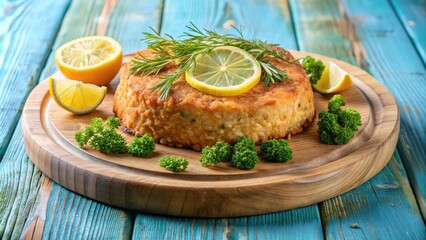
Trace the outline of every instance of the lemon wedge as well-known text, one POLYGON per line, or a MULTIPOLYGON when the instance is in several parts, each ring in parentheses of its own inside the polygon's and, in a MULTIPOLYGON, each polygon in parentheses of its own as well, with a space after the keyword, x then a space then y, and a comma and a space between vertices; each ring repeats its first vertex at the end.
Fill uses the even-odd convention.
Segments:
POLYGON ((329 63, 325 63, 325 68, 323 72, 319 81, 312 86, 319 92, 324 93, 336 93, 344 90, 348 88, 352 85, 352 79, 350 75, 344 70, 335 64, 334 62, 330 61, 329 63))
POLYGON ((107 85, 117 74, 121 67, 122 61, 122 47, 117 41, 110 37, 104 36, 90 36, 76 39, 66 43, 58 48, 55 53, 55 59, 58 66, 63 75, 70 79, 77 80, 82 82, 95 84, 100 86, 103 85, 107 85))
POLYGON ((49 78, 49 91, 51 96, 58 105, 66 110, 75 114, 84 114, 89 112, 93 110, 100 105, 104 98, 107 92, 107 88, 103 86, 102 87, 92 84, 84 83, 77 81, 66 79, 56 80, 58 79, 49 78))
POLYGON ((209 54, 198 56, 195 60, 195 65, 186 72, 186 81, 193 87, 207 94, 218 96, 236 96, 248 91, 252 88, 259 82, 261 75, 261 68, 257 60, 250 54, 240 48, 228 46, 214 48, 209 54))

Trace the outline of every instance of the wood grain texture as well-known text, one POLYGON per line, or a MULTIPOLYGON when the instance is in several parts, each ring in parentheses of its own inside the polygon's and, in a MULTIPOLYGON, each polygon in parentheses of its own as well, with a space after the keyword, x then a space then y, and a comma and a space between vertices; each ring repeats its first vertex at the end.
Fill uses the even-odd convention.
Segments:
POLYGON ((290 239, 323 239, 322 229, 316 226, 321 225, 316 205, 312 205, 307 207, 284 211, 278 213, 238 218, 218 218, 214 219, 169 217, 145 214, 136 218, 133 235, 133 239, 290 239), (300 230, 303 226, 303 231, 300 230))
POLYGON ((94 201, 91 201, 77 194, 70 192, 58 185, 54 184, 50 194, 46 216, 48 216, 45 220, 42 239, 130 239, 132 232, 132 227, 133 223, 132 216, 127 212, 100 204, 94 201))
POLYGON ((426 219, 426 163, 425 159, 426 153, 426 107, 426 98, 424 94, 426 90, 426 69, 416 50, 388 1, 360 1, 356 3, 349 1, 343 1, 348 16, 354 24, 367 53, 365 59, 368 64, 368 71, 372 74, 392 92, 396 99, 401 112, 401 132, 397 148, 414 192, 424 220, 426 219))
POLYGON ((239 34, 231 27, 233 26, 242 30, 244 37, 248 39, 255 38, 273 43, 277 43, 288 49, 296 49, 297 45, 294 36, 287 1, 277 0, 256 0, 252 1, 238 0, 222 1, 224 0, 204 1, 180 1, 170 0, 164 2, 164 14, 161 29, 161 33, 177 37, 187 30, 185 26, 187 26, 192 22, 198 27, 216 31, 220 33, 239 34))
POLYGON ((290 240, 297 239, 323 239, 323 230, 317 226, 321 226, 321 224, 317 205, 314 204, 309 206, 271 214, 267 214, 256 216, 252 216, 245 218, 233 218, 229 220, 227 230, 228 228, 227 239, 286 239, 290 240))
POLYGON ((49 0, 38 3, 33 1, 0 1, 0 8, 0 97, 0 130, 0 162, 18 121, 25 99, 31 90, 37 83, 40 72, 40 66, 45 62, 64 13, 69 3, 68 1, 53 1, 49 0), (48 13, 44 10, 49 7, 56 10, 48 13), (33 16, 41 16, 34 19, 33 16))
POLYGON ((18 123, 23 105, 28 94, 37 83, 41 67, 46 60, 49 51, 68 5, 70 1, 45 1, 41 2, 29 1, 0 1, 0 119, 0 239, 18 239, 24 227, 26 219, 35 201, 39 186, 41 173, 29 160, 23 147, 23 139, 21 129, 18 123), (54 9, 56 11, 45 12, 46 7, 54 9), (15 129, 17 123, 19 127, 15 129))
POLYGON ((327 1, 326 2, 317 0, 313 1, 309 0, 290 0, 290 7, 294 23, 296 36, 298 40, 299 50, 321 54, 337 58, 341 60, 352 64, 356 64, 351 46, 351 42, 349 38, 345 36, 346 31, 342 27, 343 18, 339 12, 338 6, 335 0, 327 1))
POLYGON ((399 17, 401 22, 408 34, 422 59, 424 64, 426 64, 426 9, 426 5, 425 1, 421 0, 390 0, 393 8, 399 17))
MULTIPOLYGON (((392 96, 377 82, 365 72, 344 62, 332 60, 354 76, 355 87, 343 92, 348 107, 354 107, 361 112, 363 125, 350 143, 343 145, 325 145, 318 141, 316 124, 303 133, 293 137, 290 144, 294 152, 294 160, 280 166, 261 161, 253 171, 243 171, 236 169, 225 163, 213 168, 202 168, 199 163, 200 153, 187 149, 179 149, 158 145, 154 155, 143 160, 129 156, 117 155, 106 155, 90 149, 81 149, 77 147, 74 138, 74 132, 89 124, 92 117, 105 117, 112 115, 113 87, 95 112, 81 116, 75 116, 58 107, 49 96, 46 83, 39 85, 30 95, 23 111, 23 125, 26 148, 30 158, 45 174, 61 185, 90 198, 116 206, 167 215, 207 217, 222 217, 252 215, 279 211, 307 205, 318 202, 354 188, 380 171, 388 161, 395 146, 399 130, 398 111, 392 96), (169 154, 185 156, 191 164, 183 174, 171 173, 157 166, 160 156, 169 154)), ((330 97, 315 94, 316 109, 326 109, 330 97)), ((296 58, 303 57, 303 53, 293 52, 296 58)), ((129 142, 133 136, 123 133, 129 142)), ((329 58, 313 55, 327 62, 329 58)))
POLYGON ((423 239, 426 235, 426 229, 422 220, 419 216, 419 210, 416 204, 415 199, 397 153, 392 158, 387 166, 380 173, 381 177, 375 177, 358 187, 356 191, 352 191, 322 203, 321 212, 326 223, 325 230, 328 239, 404 239, 423 239), (373 223, 381 221, 380 227, 373 223), (395 219, 396 216, 404 220, 402 221, 395 219), (401 190, 404 194, 400 194, 401 190))
MULTIPOLYGON (((372 56, 361 40, 367 36, 361 36, 357 30, 354 24, 358 19, 362 19, 359 15, 349 16, 344 9, 354 8, 355 2, 349 6, 343 5, 339 2, 333 1, 329 1, 325 3, 322 1, 309 1, 309 3, 295 1, 291 1, 290 4, 292 13, 299 12, 301 15, 293 15, 295 27, 298 31, 300 36, 299 41, 306 42, 300 46, 305 46, 307 51, 318 49, 318 43, 321 47, 323 42, 344 42, 348 43, 337 48, 331 45, 321 50, 323 54, 327 54, 342 59, 349 58, 349 62, 354 62, 365 67, 370 63, 366 61, 367 56, 372 56), (321 19, 323 27, 315 24, 310 24, 315 19, 321 19), (317 37, 311 38, 312 32, 316 32, 317 37)), ((353 214, 345 214, 350 211, 350 205, 343 205, 335 210, 340 212, 343 219, 337 217, 335 218, 322 215, 325 232, 325 237, 341 236, 343 228, 348 227, 339 225, 342 221, 354 223, 365 216, 369 216, 371 211, 370 206, 361 201, 357 203, 357 215, 353 214)), ((416 209, 415 203, 407 200, 396 207, 390 213, 395 215, 390 218, 370 218, 369 227, 375 231, 380 232, 383 224, 388 225, 393 225, 395 221, 400 223, 401 227, 411 222, 405 220, 413 216, 406 213, 412 209, 416 209)), ((379 206, 385 203, 382 198, 378 198, 373 188, 362 190, 357 188, 352 191, 340 197, 343 197, 349 194, 355 199, 363 199, 369 197, 370 205, 379 206)), ((405 195, 404 199, 412 199, 413 195, 409 191, 405 191, 399 187, 395 190, 395 194, 405 195)), ((384 174, 380 173, 373 180, 385 183, 389 180, 384 174)), ((377 11, 382 7, 368 7, 364 6, 359 8, 360 12, 365 12, 367 8, 373 12, 377 11)), ((336 201, 333 199, 320 204, 322 213, 327 205, 331 201, 336 201)), ((394 181, 399 182, 398 186, 405 186, 401 179, 395 178, 394 181)), ((345 238, 352 233, 348 230, 343 234, 345 238)), ((405 233, 405 227, 396 229, 405 233)), ((391 169, 404 171, 403 167, 391 169)), ((405 172, 393 174, 404 176, 405 172)), ((388 54, 388 52, 382 48, 381 52, 388 54)), ((375 48, 381 48, 381 44, 377 44, 375 48)), ((421 226, 417 226, 416 231, 421 230, 421 226)), ((366 234, 366 238, 373 237, 366 234)), ((416 218, 421 218, 420 213, 416 218)), ((377 58, 377 62, 382 61, 377 58)), ((411 229, 408 225, 406 229, 411 229)), ((400 69, 395 66, 394 69, 400 69)), ((369 13, 366 16, 373 14, 369 13)))
POLYGON ((20 238, 25 239, 41 239, 43 234, 44 227, 48 202, 52 188, 52 181, 43 174, 40 179, 41 183, 39 187, 35 188, 38 192, 35 202, 32 207, 25 224, 24 229, 21 234, 20 238))
POLYGON ((23 140, 21 128, 18 128, 14 133, 10 143, 7 149, 2 162, 0 162, 0 239, 18 239, 20 236, 24 228, 26 218, 35 202, 40 182, 41 173, 29 160, 24 148, 23 147, 24 142, 23 140))
POLYGON ((188 218, 172 217, 144 214, 139 214, 135 222, 132 239, 219 239, 229 239, 228 237, 228 219, 216 219, 194 218, 188 218))

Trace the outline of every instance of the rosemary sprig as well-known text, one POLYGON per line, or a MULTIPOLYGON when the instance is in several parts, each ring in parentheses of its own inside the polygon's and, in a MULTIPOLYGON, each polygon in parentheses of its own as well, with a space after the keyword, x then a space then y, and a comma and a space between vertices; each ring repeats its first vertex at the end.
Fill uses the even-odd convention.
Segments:
POLYGON ((147 47, 152 50, 155 55, 151 57, 139 55, 136 59, 132 61, 131 72, 134 74, 140 73, 144 75, 157 74, 168 64, 174 62, 178 65, 178 70, 171 74, 163 74, 164 79, 150 89, 153 91, 159 89, 158 93, 160 100, 164 100, 168 95, 174 81, 178 78, 194 65, 196 57, 207 54, 215 48, 221 46, 232 46, 240 48, 246 51, 255 57, 258 61, 263 70, 261 79, 264 81, 264 86, 289 78, 286 72, 283 71, 271 64, 272 60, 279 59, 287 62, 294 63, 294 61, 289 61, 284 58, 283 51, 276 48, 277 44, 271 44, 257 39, 251 40, 244 40, 241 30, 234 28, 239 35, 225 34, 221 35, 211 30, 200 30, 192 22, 190 26, 186 26, 188 31, 183 33, 184 40, 178 40, 169 35, 163 37, 152 28, 153 33, 145 32, 142 40, 147 42, 147 47))

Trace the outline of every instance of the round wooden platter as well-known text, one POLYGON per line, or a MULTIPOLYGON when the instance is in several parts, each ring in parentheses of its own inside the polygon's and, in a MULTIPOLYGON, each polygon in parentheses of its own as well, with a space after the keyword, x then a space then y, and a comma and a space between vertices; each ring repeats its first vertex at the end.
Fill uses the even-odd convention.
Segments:
MULTIPOLYGON (((354 85, 341 93, 347 102, 346 107, 353 107, 360 111, 363 124, 353 140, 344 145, 328 145, 320 143, 318 139, 316 122, 304 131, 292 137, 290 142, 294 155, 293 159, 285 163, 272 163, 261 160, 254 170, 246 171, 233 168, 230 163, 221 163, 210 168, 201 167, 199 160, 200 153, 187 149, 171 148, 157 144, 155 152, 150 158, 136 158, 126 154, 116 155, 106 155, 87 148, 80 149, 74 141, 74 133, 89 124, 91 118, 112 116, 113 94, 119 80, 115 79, 108 87, 108 93, 102 104, 94 111, 86 115, 76 116, 58 107, 51 99, 46 81, 38 85, 31 93, 24 107, 22 124, 26 150, 30 158, 42 172, 63 187, 92 199, 115 206, 152 213, 179 216, 204 217, 226 217, 262 214, 295 208, 319 202, 341 194, 358 186, 379 172, 388 162, 394 151, 399 133, 399 113, 393 96, 368 73, 344 62, 331 59, 353 76, 354 85), (187 170, 180 173, 173 173, 159 167, 159 158, 164 155, 176 155, 186 157, 189 163, 187 170)), ((317 112, 327 108, 327 104, 332 95, 321 95, 315 91, 315 103, 317 112)), ((332 58, 310 54, 326 62, 332 58)), ((291 51, 296 58, 307 54, 291 51)), ((121 129, 121 133, 130 141, 132 137, 121 129)), ((124 58, 124 62, 129 61, 129 55, 124 58)))

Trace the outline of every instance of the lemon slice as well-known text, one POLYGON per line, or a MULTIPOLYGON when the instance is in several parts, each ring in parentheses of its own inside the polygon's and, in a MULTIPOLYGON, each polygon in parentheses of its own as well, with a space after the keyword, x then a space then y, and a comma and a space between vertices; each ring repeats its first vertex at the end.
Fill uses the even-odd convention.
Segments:
POLYGON ((186 72, 186 80, 191 86, 207 94, 218 96, 235 96, 248 91, 259 82, 261 74, 261 68, 257 60, 252 55, 237 47, 225 46, 215 48, 208 54, 198 56, 195 60, 195 66, 194 66, 186 72))
POLYGON ((344 90, 348 88, 352 85, 352 80, 350 75, 344 70, 335 64, 334 62, 330 61, 329 63, 325 63, 325 68, 323 72, 319 81, 312 86, 319 92, 324 93, 336 93, 344 90))
POLYGON ((91 84, 84 83, 77 81, 65 79, 57 80, 49 77, 49 91, 51 96, 57 104, 66 110, 71 112, 75 114, 84 114, 89 112, 95 109, 103 100, 107 92, 107 88, 103 86, 101 87, 91 84))
POLYGON ((108 84, 117 74, 120 69, 122 62, 122 46, 115 40, 106 36, 91 36, 76 39, 64 44, 57 49, 55 53, 55 59, 58 66, 63 75, 70 79, 77 80, 82 82, 95 84, 100 86, 108 84))

